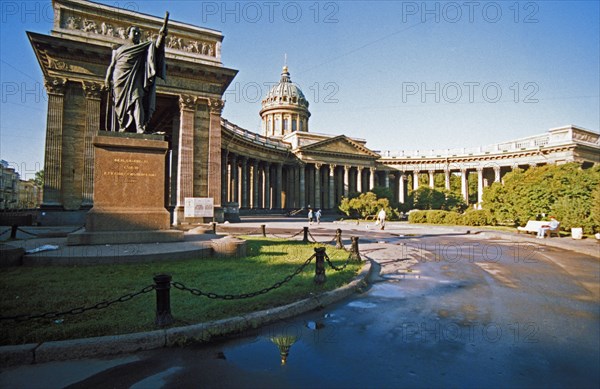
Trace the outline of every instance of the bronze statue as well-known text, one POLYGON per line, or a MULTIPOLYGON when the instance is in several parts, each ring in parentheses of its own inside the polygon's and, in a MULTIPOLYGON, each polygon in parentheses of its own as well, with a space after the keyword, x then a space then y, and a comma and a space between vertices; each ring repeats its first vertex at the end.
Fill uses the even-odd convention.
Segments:
POLYGON ((130 26, 127 33, 131 43, 125 44, 113 51, 111 61, 106 74, 105 86, 110 91, 112 85, 112 92, 114 100, 114 113, 117 119, 120 132, 128 131, 132 132, 143 133, 147 131, 146 127, 155 110, 156 100, 155 78, 158 76, 164 80, 166 76, 165 56, 164 49, 169 13, 166 12, 164 23, 155 42, 151 41, 140 43, 141 32, 137 26, 130 26))

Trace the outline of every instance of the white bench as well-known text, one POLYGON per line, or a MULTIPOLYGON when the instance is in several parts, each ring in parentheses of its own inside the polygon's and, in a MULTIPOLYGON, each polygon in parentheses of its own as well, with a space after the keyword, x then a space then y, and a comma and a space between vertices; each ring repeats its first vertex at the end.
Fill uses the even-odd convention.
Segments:
MULTIPOLYGON (((525 227, 517 227, 518 233, 524 232, 529 233, 538 233, 539 228, 543 226, 547 226, 549 223, 549 221, 539 221, 529 220, 525 227)), ((554 234, 558 237, 560 237, 559 232, 560 222, 556 229, 547 229, 546 232, 547 235, 550 236, 554 234)))

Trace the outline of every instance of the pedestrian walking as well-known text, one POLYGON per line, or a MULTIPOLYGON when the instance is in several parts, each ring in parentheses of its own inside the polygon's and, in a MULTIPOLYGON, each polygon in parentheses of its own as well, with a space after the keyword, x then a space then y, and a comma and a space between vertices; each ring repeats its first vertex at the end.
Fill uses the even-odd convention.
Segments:
POLYGON ((385 222, 386 214, 385 210, 382 208, 379 212, 377 216, 377 221, 380 226, 380 229, 383 230, 385 226, 385 222))
POLYGON ((315 216, 317 224, 320 224, 320 220, 322 213, 320 209, 318 209, 315 214, 315 216))
POLYGON ((312 225, 313 219, 313 210, 310 208, 309 207, 308 213, 308 217, 309 225, 312 225))

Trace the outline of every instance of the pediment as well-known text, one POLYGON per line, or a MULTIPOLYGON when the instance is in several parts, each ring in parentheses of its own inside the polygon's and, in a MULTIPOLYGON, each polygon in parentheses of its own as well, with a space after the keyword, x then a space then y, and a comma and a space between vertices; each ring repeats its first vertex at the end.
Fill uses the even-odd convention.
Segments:
POLYGON ((371 158, 379 158, 379 155, 358 143, 353 141, 344 135, 342 135, 331 138, 304 146, 301 147, 297 150, 303 153, 325 154, 336 155, 346 155, 354 157, 371 158))

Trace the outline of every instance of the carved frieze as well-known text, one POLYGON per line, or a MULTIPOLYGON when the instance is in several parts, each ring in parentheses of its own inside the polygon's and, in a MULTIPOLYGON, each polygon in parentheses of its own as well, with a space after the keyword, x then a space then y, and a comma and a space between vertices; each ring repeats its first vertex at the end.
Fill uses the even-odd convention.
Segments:
MULTIPOLYGON (((106 21, 95 19, 88 15, 84 16, 76 15, 71 12, 64 15, 61 22, 60 27, 64 29, 82 32, 87 34, 127 40, 130 23, 122 22, 120 23, 114 20, 106 21)), ((184 52, 212 57, 219 58, 220 54, 220 42, 212 42, 184 37, 169 32, 166 45, 170 49, 184 52)), ((158 35, 158 30, 142 29, 142 40, 150 41, 155 40, 158 35)))

